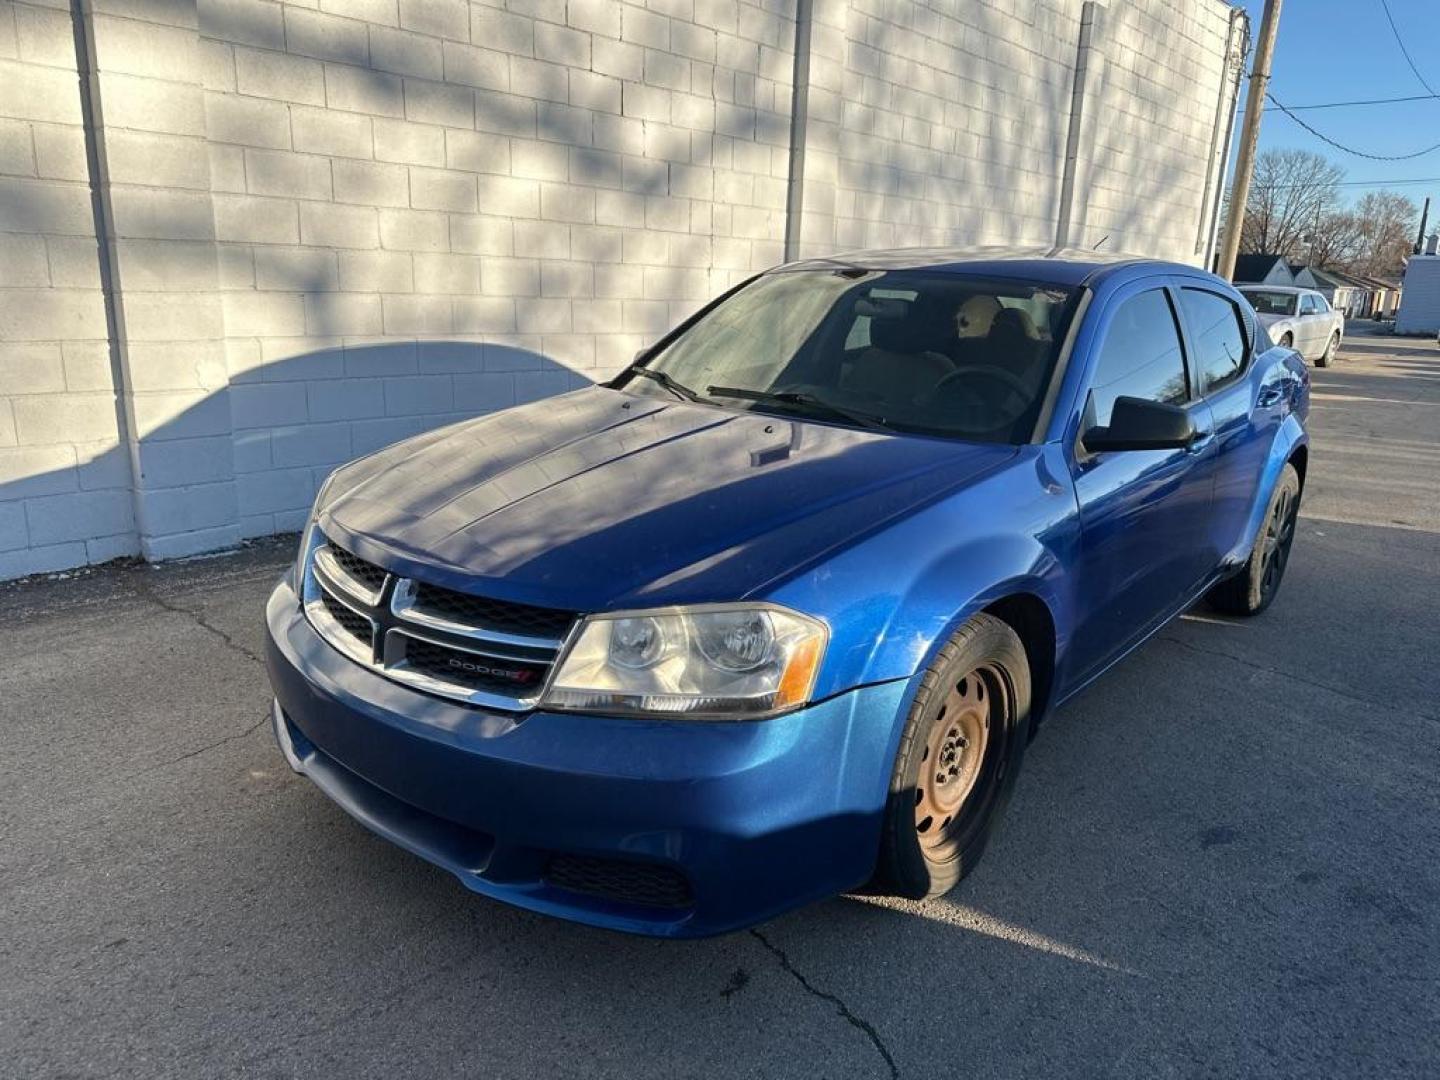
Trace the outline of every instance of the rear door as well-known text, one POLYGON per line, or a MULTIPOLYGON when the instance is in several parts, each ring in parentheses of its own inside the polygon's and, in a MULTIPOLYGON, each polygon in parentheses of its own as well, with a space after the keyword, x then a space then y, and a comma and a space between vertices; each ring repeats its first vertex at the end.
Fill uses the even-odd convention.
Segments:
POLYGON ((1207 548, 1212 554, 1212 569, 1245 540, 1243 534, 1273 439, 1283 418, 1283 396, 1275 385, 1262 385, 1250 376, 1254 353, 1249 320, 1230 296, 1199 281, 1183 281, 1177 293, 1197 390, 1207 403, 1214 427, 1214 451, 1203 466, 1213 491, 1212 511, 1206 524, 1207 548))
POLYGON ((1095 316, 1101 320, 1091 353, 1081 415, 1073 426, 1071 466, 1081 521, 1081 552, 1076 575, 1079 622, 1068 652, 1067 679, 1082 680, 1100 670, 1189 598, 1213 566, 1207 526, 1214 483, 1206 466, 1214 447, 1208 406, 1195 395, 1188 372, 1169 278, 1149 278, 1121 288, 1095 316), (1088 452, 1080 441, 1086 429, 1108 424, 1115 398, 1130 396, 1180 405, 1189 411, 1200 437, 1188 449, 1088 452))

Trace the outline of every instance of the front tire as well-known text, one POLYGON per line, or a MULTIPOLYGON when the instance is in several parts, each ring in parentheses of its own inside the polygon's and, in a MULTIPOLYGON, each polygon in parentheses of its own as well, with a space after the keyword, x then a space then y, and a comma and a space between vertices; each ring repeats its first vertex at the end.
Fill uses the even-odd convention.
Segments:
POLYGON ((1208 597, 1212 606, 1225 613, 1244 616, 1258 615, 1273 601, 1283 578, 1294 536, 1300 498, 1300 481, 1295 467, 1287 462, 1272 494, 1260 533, 1242 572, 1214 586, 1208 597))
POLYGON ((1330 338, 1324 351, 1315 363, 1318 368, 1327 368, 1330 366, 1340 342, 1340 335, 1336 332, 1330 338))
POLYGON ((916 899, 936 897, 952 889, 978 862, 1013 788, 1027 740, 1031 694, 1030 666, 1021 640, 1005 622, 985 613, 969 619, 943 648, 924 676, 907 718, 892 773, 874 885, 883 892, 916 899))
POLYGON ((1279 345, 1284 348, 1293 348, 1293 335, 1289 332, 1282 335, 1279 345))

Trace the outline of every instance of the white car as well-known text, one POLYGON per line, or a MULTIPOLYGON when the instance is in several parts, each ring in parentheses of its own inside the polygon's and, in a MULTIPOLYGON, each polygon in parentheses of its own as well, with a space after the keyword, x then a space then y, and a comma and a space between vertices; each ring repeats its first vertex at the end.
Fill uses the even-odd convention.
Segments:
POLYGON ((1323 295, 1313 290, 1297 287, 1250 285, 1236 285, 1239 292, 1250 302, 1256 313, 1259 324, 1264 327, 1274 344, 1294 349, 1321 368, 1329 366, 1342 341, 1344 330, 1344 313, 1332 308, 1323 295))

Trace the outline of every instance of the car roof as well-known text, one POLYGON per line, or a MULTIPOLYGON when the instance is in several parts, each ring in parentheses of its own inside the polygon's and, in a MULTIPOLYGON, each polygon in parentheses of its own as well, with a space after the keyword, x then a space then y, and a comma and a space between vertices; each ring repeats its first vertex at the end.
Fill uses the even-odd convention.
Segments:
POLYGON ((917 247, 855 250, 790 263, 778 269, 793 270, 849 268, 876 270, 925 269, 979 276, 1012 277, 1059 285, 1075 286, 1088 283, 1102 274, 1125 267, 1143 265, 1161 272, 1209 275, 1193 266, 1128 254, 1052 247, 995 247, 917 247))
POLYGON ((1278 285, 1268 285, 1260 283, 1238 283, 1234 287, 1241 292, 1250 291, 1261 291, 1285 294, 1293 294, 1297 295, 1316 291, 1305 287, 1278 285))

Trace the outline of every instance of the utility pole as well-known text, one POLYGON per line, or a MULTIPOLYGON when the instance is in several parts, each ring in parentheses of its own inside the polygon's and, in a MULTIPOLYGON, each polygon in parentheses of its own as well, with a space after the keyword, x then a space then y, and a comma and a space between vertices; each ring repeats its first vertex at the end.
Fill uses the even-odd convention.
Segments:
POLYGON ((1229 212, 1216 273, 1227 279, 1233 275, 1252 177, 1262 114, 1269 80, 1282 0, 1266 0, 1250 80, 1236 168, 1232 183, 1229 212))
POLYGON ((1416 241, 1412 253, 1416 255, 1421 254, 1423 249, 1430 205, 1430 197, 1426 196, 1425 200, 1416 241))

